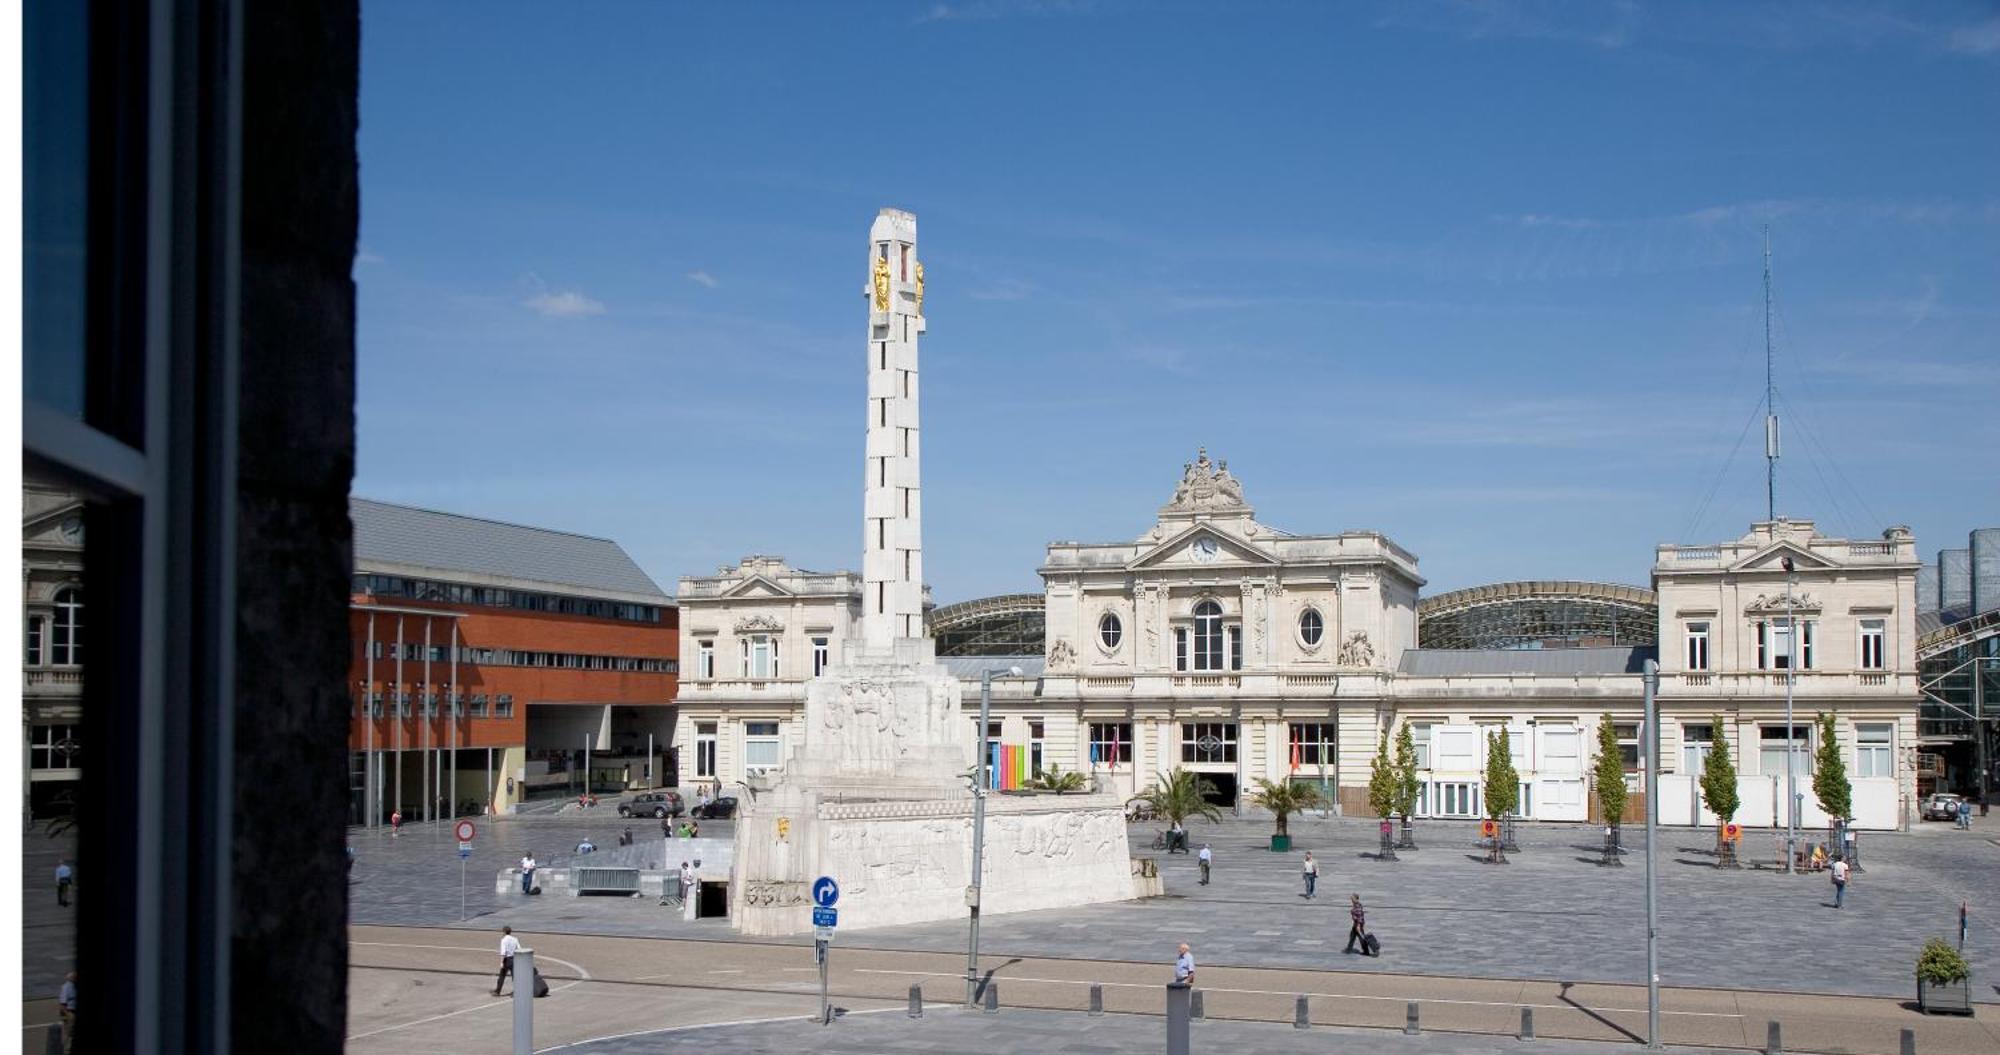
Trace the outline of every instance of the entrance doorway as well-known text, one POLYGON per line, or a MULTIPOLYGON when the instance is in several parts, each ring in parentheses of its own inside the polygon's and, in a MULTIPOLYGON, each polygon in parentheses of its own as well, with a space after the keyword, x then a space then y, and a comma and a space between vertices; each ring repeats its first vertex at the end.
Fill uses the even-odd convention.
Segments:
POLYGON ((1232 809, 1236 804, 1239 787, 1236 774, 1232 772, 1202 772, 1198 775, 1213 788, 1213 793, 1205 796, 1205 801, 1225 809, 1232 809))

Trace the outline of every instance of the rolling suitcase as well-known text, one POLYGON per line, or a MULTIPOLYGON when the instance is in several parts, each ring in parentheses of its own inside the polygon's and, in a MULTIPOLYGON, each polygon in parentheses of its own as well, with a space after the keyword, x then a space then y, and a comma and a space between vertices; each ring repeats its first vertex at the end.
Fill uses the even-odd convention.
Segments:
POLYGON ((533 997, 538 998, 549 996, 550 988, 538 969, 534 971, 533 988, 533 997))
POLYGON ((1369 933, 1364 935, 1361 942, 1363 954, 1372 957, 1379 957, 1379 942, 1375 934, 1369 933))

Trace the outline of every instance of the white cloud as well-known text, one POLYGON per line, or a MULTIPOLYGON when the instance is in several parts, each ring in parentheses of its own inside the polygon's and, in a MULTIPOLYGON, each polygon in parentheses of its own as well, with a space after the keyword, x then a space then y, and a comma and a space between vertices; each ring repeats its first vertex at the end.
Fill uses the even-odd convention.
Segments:
POLYGON ((380 255, 370 251, 364 246, 358 246, 354 263, 362 265, 372 265, 386 263, 385 258, 380 255))
POLYGON ((720 284, 718 280, 706 271, 700 269, 686 273, 685 277, 689 280, 711 290, 717 288, 720 284))
POLYGON ((545 290, 527 299, 523 304, 546 317, 557 318, 587 317, 602 314, 605 310, 605 304, 575 291, 550 292, 545 290))
POLYGON ((935 3, 916 19, 917 23, 948 21, 986 21, 1018 16, 1051 16, 1089 13, 1095 6, 1094 0, 967 0, 959 3, 935 3))
POLYGON ((1960 28, 1953 32, 1949 41, 1950 49, 1957 52, 1979 55, 1993 54, 2000 51, 2000 16, 1983 23, 1960 28))

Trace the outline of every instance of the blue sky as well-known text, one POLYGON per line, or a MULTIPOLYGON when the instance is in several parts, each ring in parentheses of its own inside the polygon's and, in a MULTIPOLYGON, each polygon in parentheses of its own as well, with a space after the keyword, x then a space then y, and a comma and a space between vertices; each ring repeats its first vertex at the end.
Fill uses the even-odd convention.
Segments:
POLYGON ((757 551, 821 569, 859 566, 867 224, 885 204, 918 213, 930 332, 923 345, 927 575, 939 602, 1030 589, 1047 541, 1132 539, 1147 529, 1198 445, 1228 460, 1263 522, 1301 534, 1379 529, 1419 555, 1430 592, 1523 577, 1646 582, 1655 543, 1733 538, 1765 512, 1758 410, 1763 378, 1759 226, 1775 240, 1779 406, 1788 423, 1778 511, 1857 536, 1908 523, 1927 554, 2000 517, 2000 9, 1990 4, 1170 4, 923 0, 858 4, 366 4, 362 77, 358 495, 616 538, 665 587, 757 551))

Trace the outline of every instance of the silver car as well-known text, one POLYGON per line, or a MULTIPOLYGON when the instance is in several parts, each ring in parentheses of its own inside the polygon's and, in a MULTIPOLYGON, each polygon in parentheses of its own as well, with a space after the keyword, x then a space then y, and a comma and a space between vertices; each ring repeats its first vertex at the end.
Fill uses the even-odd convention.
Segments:
POLYGON ((684 802, 678 793, 670 791, 654 791, 636 795, 619 803, 617 810, 620 817, 640 817, 649 816, 657 818, 678 817, 685 812, 684 802))
POLYGON ((1963 797, 1954 793, 1935 793, 1924 801, 1922 815, 1924 820, 1956 820, 1963 797))

